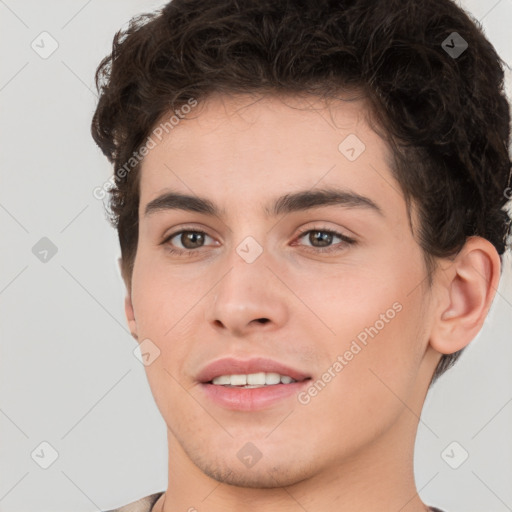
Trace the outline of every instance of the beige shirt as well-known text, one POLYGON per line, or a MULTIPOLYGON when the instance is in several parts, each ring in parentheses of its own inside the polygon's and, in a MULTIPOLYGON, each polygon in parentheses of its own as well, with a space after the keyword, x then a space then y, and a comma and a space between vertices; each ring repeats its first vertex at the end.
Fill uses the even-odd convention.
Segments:
MULTIPOLYGON (((145 497, 137 501, 127 505, 105 512, 151 512, 152 507, 163 493, 164 492, 160 492, 145 497)), ((434 507, 430 507, 432 512, 444 512, 439 509, 434 507)))
POLYGON ((109 511, 104 512, 150 512, 153 506, 164 491, 162 491, 142 498, 136 501, 131 503, 109 511))

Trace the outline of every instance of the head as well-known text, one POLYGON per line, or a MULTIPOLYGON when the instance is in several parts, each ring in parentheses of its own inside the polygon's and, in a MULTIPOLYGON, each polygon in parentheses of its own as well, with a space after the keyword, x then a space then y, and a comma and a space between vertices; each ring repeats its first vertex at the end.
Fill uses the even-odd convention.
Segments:
MULTIPOLYGON (((221 459, 221 451, 255 439, 268 454, 268 467, 283 469, 284 452, 302 453, 294 470, 286 469, 281 485, 306 474, 311 460, 323 452, 325 465, 352 449, 341 442, 336 451, 313 443, 305 450, 303 444, 308 431, 323 439, 333 439, 342 428, 359 448, 385 432, 403 415, 403 405, 386 387, 420 407, 428 385, 451 366, 480 329, 498 283, 500 259, 507 247, 511 222, 505 206, 510 185, 509 108, 503 92, 503 72, 498 55, 472 20, 451 1, 252 2, 174 0, 158 13, 139 17, 115 36, 112 54, 102 61, 96 75, 100 98, 92 125, 93 137, 115 167, 115 187, 111 190, 110 215, 120 237, 122 274, 127 287, 127 315, 133 335, 158 345, 161 355, 146 371, 158 406, 181 447, 198 466, 225 480, 230 468, 221 459), (282 411, 270 406, 247 430, 247 418, 212 408, 218 421, 197 426, 205 410, 197 406, 204 398, 198 376, 206 364, 226 354, 243 357, 274 355, 318 383, 316 394, 304 387, 292 419, 270 437, 263 436, 282 411), (192 435, 201 427, 219 449, 206 461, 192 435), (469 44, 455 59, 442 44, 454 31, 469 44), (368 413, 380 418, 371 427, 366 424, 368 413), (321 252, 322 244, 337 245, 337 250, 321 252), (344 408, 328 415, 340 400, 344 408), (229 425, 229 437, 217 424, 229 425), (173 419, 173 410, 188 411, 173 419)), ((243 476, 232 482, 255 483, 243 476)))

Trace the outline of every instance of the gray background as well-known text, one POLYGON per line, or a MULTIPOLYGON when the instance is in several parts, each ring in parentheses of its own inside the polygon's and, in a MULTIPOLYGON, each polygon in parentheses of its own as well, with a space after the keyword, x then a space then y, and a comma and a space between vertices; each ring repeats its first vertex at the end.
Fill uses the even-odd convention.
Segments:
MULTIPOLYGON (((113 34, 135 14, 152 10, 164 4, 153 0, 63 1, 0 0, 0 93, 1 165, 0 209, 2 261, 0 279, 1 340, 0 369, 0 511, 86 512, 110 508, 166 488, 167 466, 165 426, 151 396, 142 364, 132 355, 136 344, 126 328, 123 308, 124 288, 115 262, 119 255, 116 234, 105 219, 103 202, 94 198, 92 191, 110 177, 111 169, 90 136, 89 128, 96 101, 93 76, 97 64, 109 51, 113 34), (48 253, 44 263, 31 250, 45 236, 57 247, 57 254, 48 253), (40 53, 51 49, 52 40, 39 34, 46 30, 59 46, 46 60, 31 47, 32 41, 40 53), (51 450, 40 443, 46 441, 57 451, 58 459, 46 470, 39 465, 50 462, 51 450)), ((508 255, 498 293, 484 328, 455 367, 430 390, 420 423, 415 464, 417 486, 424 501, 452 512, 504 512, 512 510, 512 259, 508 255), (459 465, 466 451, 470 457, 455 470, 447 464, 459 465)), ((468 1, 463 4, 483 23, 486 33, 508 65, 512 65, 512 0, 468 1)))

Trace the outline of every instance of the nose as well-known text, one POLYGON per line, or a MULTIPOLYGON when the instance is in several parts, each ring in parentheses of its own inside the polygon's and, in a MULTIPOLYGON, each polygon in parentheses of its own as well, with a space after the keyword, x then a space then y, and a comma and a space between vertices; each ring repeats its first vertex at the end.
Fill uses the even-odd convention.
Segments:
POLYGON ((289 314, 287 306, 287 290, 276 276, 275 265, 269 268, 270 260, 264 251, 254 262, 248 263, 234 251, 227 262, 222 277, 212 291, 206 314, 206 318, 209 324, 216 330, 239 337, 257 331, 270 331, 280 328, 286 323, 289 314))

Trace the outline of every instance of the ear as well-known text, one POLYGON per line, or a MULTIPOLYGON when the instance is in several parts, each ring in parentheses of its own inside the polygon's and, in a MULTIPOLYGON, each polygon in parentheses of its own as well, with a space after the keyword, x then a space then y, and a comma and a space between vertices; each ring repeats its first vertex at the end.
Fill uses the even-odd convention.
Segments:
POLYGON ((138 340, 137 328, 134 311, 133 305, 131 297, 131 284, 126 278, 123 274, 122 258, 118 258, 118 263, 121 273, 126 289, 126 294, 124 303, 125 313, 130 332, 133 337, 138 340))
POLYGON ((476 337, 484 322, 493 300, 499 283, 501 264, 499 256, 494 246, 484 238, 474 236, 469 238, 463 248, 439 276, 438 289, 438 299, 435 312, 434 323, 430 339, 431 346, 437 351, 443 354, 451 354, 465 347, 476 337))
POLYGON ((135 319, 133 306, 130 293, 128 291, 125 300, 125 313, 130 331, 131 335, 138 341, 137 327, 135 319))

